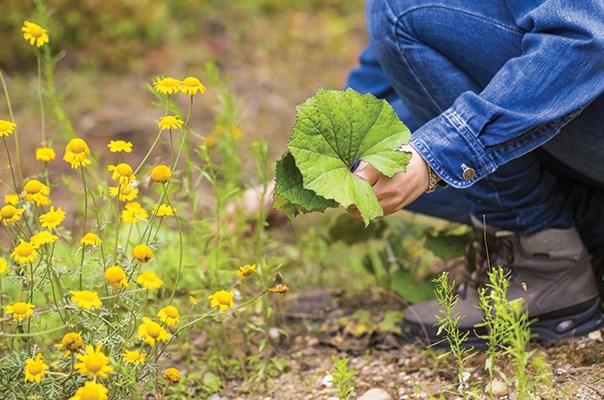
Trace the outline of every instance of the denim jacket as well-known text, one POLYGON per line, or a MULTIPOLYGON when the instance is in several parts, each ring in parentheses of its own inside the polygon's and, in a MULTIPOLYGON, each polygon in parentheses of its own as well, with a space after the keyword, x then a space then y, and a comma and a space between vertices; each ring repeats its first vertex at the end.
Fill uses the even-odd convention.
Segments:
POLYGON ((523 31, 522 54, 506 62, 481 93, 465 92, 444 112, 414 132, 411 143, 442 179, 454 187, 467 187, 512 159, 519 157, 544 144, 594 100, 604 93, 604 1, 578 1, 572 0, 536 1, 508 0, 508 6, 519 29, 523 31))

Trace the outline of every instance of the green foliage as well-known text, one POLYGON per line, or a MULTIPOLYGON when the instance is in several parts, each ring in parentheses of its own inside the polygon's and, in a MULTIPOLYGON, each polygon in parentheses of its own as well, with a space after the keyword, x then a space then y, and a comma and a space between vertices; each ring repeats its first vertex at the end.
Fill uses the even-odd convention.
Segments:
POLYGON ((408 142, 410 133, 387 102, 376 98, 370 94, 362 95, 351 89, 341 91, 320 89, 316 95, 297 107, 297 119, 287 148, 293 157, 295 164, 290 161, 286 153, 277 173, 276 193, 305 210, 323 210, 326 200, 333 200, 346 209, 352 204, 358 208, 366 226, 373 219, 383 216, 383 211, 370 184, 351 172, 354 164, 361 159, 369 163, 382 173, 390 177, 405 170, 410 157, 409 153, 396 151, 398 147, 408 142), (309 194, 309 190, 316 195, 309 194))
POLYGON ((340 400, 347 400, 351 399, 355 392, 355 389, 358 382, 354 380, 354 376, 358 375, 358 371, 348 369, 347 365, 349 361, 347 357, 342 357, 340 358, 333 356, 332 361, 335 367, 329 373, 337 391, 340 400))

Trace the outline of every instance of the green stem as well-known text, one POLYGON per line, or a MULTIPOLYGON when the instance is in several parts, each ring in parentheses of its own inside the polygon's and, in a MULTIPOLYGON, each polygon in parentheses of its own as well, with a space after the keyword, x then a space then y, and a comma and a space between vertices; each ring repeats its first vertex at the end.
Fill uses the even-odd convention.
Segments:
POLYGON ((7 145, 6 138, 2 135, 2 139, 7 155, 12 179, 15 192, 16 193, 18 194, 19 192, 16 181, 13 166, 13 164, 11 160, 10 152, 7 145))
MULTIPOLYGON (((7 104, 8 109, 11 122, 15 123, 15 120, 6 83, 2 72, 0 69, 0 79, 2 83, 5 97, 7 104)), ((20 180, 22 180, 22 174, 20 164, 20 158, 19 143, 17 131, 17 127, 14 134, 15 140, 15 155, 18 174, 20 180)), ((12 168, 12 162, 11 165, 12 168)))
POLYGON ((183 258, 183 240, 182 227, 180 221, 178 217, 175 209, 173 208, 168 195, 165 183, 162 186, 164 193, 165 198, 168 206, 174 209, 174 217, 177 223, 179 238, 179 255, 178 268, 176 277, 170 298, 169 303, 171 305, 173 301, 182 270, 183 258))
POLYGON ((38 49, 36 50, 37 64, 38 90, 38 97, 40 108, 41 129, 42 139, 42 146, 46 146, 45 131, 45 114, 43 98, 42 89, 42 65, 41 61, 40 50, 38 49))
MULTIPOLYGON (((83 167, 80 167, 81 176, 83 184, 84 194, 84 216, 82 225, 83 227, 83 232, 82 237, 84 237, 87 233, 86 229, 86 225, 88 208, 88 193, 85 175, 83 167)), ((79 287, 80 291, 83 290, 83 273, 85 254, 85 246, 82 246, 82 253, 80 266, 79 277, 79 287)))

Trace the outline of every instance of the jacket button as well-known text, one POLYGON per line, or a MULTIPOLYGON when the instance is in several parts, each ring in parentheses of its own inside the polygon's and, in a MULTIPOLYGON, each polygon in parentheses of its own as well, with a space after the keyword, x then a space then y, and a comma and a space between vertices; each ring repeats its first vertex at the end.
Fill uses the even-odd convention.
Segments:
POLYGON ((462 175, 465 180, 468 181, 474 178, 476 174, 475 170, 473 168, 469 167, 468 167, 464 164, 462 164, 463 174, 464 175, 462 175))

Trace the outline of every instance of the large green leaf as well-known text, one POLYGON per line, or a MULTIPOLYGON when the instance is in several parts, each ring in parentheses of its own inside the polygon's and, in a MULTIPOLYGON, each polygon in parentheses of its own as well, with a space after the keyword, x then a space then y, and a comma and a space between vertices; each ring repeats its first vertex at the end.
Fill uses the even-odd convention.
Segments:
POLYGON ((291 219, 301 212, 322 211, 328 208, 333 208, 338 207, 338 203, 333 200, 326 199, 318 195, 314 191, 303 188, 303 178, 298 168, 296 167, 294 157, 287 151, 281 159, 277 161, 276 168, 276 188, 274 194, 274 208, 284 213, 287 217, 291 219))
POLYGON ((362 95, 351 89, 341 91, 320 89, 316 95, 297 107, 297 118, 288 148, 295 160, 295 165, 302 175, 304 188, 323 198, 333 200, 345 208, 353 204, 358 208, 366 225, 373 219, 383 216, 383 211, 370 184, 350 171, 356 160, 363 159, 388 177, 405 170, 410 158, 410 153, 395 151, 399 146, 408 142, 410 135, 409 131, 386 101, 378 99, 371 95, 362 95))

